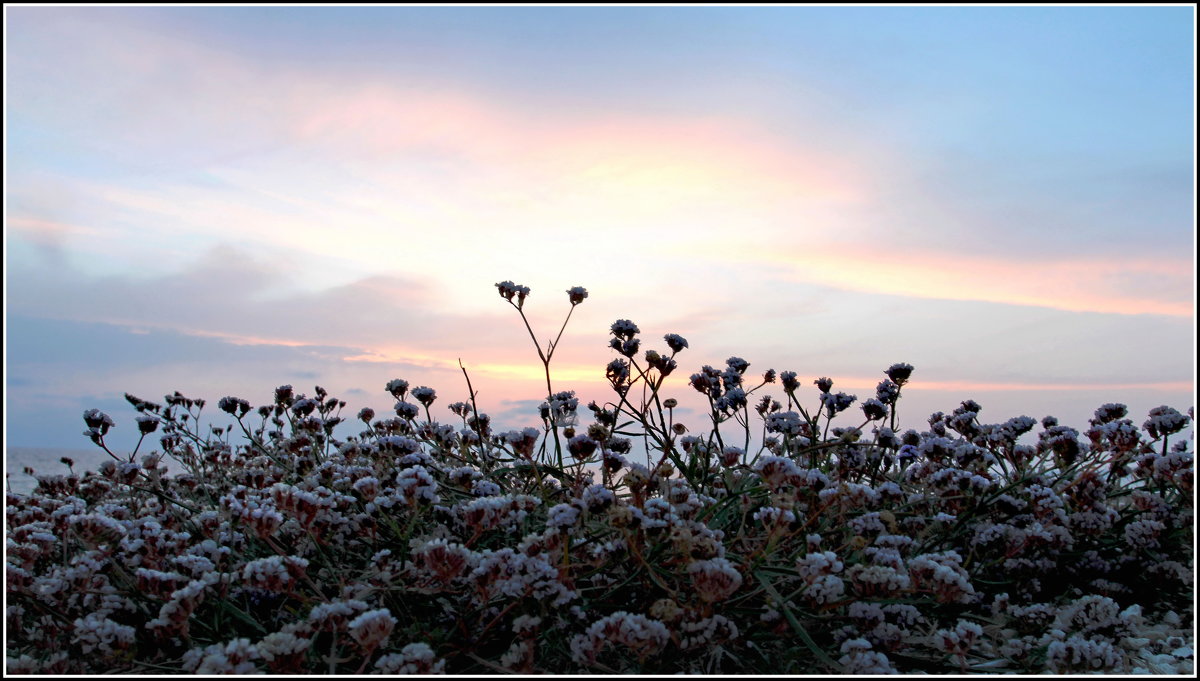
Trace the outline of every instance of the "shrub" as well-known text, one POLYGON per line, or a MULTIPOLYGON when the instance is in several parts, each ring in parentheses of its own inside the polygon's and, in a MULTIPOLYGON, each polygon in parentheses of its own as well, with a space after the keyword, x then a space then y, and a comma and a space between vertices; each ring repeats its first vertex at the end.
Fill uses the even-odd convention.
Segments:
MULTIPOLYGON (((897 432, 896 409, 914 368, 901 362, 887 368, 874 396, 860 401, 819 377, 811 412, 795 371, 750 375, 747 361, 733 356, 723 368, 704 366, 687 381, 710 405, 705 426, 684 427, 660 392, 688 341, 675 334, 664 335, 667 352, 641 351, 638 325, 619 319, 611 327, 614 359, 605 369, 615 398, 587 405, 593 423, 581 426, 574 392, 554 390, 550 365, 562 331, 543 351, 522 310, 530 289, 505 281, 496 287, 524 320, 545 370, 546 398, 538 411, 543 427, 496 433, 474 399, 449 405, 454 424, 432 418, 435 390, 395 378, 384 387, 397 401, 394 417, 359 411, 360 431, 340 415, 347 404, 317 387, 311 397, 281 385, 265 406, 228 396, 216 403, 226 425, 201 426, 205 401, 174 393, 159 404, 128 395, 142 440, 131 455, 117 455, 104 442, 115 421, 97 410, 85 412, 86 436, 114 458, 95 472, 40 476, 33 494, 7 496, 7 669, 15 673, 705 673, 875 673, 1020 672, 1189 673, 1193 583, 1193 451, 1181 435, 1190 418, 1164 405, 1138 428, 1123 405, 1103 404, 1083 433, 1048 419, 1028 445, 1037 422, 1025 416, 988 425, 973 400, 929 418, 929 430, 897 432), (157 433, 159 449, 138 459, 142 441, 157 433), (631 460, 634 442, 646 442, 646 465, 631 460), (163 457, 177 461, 183 472, 168 476, 163 457), (779 382, 781 397, 757 394, 779 382)), ((572 311, 588 294, 577 286, 567 292, 572 311)))

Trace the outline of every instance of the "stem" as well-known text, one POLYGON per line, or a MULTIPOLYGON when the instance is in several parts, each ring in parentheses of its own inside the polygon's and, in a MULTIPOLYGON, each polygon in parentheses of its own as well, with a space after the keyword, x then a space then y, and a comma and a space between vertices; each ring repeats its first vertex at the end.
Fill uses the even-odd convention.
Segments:
POLYGON ((555 340, 550 344, 546 358, 547 363, 548 363, 558 345, 558 343, 575 307, 574 303, 569 311, 555 340))
MULTIPOLYGON (((479 425, 479 414, 476 401, 476 393, 473 389, 467 371, 461 361, 458 357, 458 363, 467 383, 470 401, 477 426, 479 425)), ((483 438, 481 434, 480 438, 482 451, 485 455, 482 463, 487 464, 490 452, 490 443, 483 442, 483 438)))
POLYGON ((138 441, 133 451, 130 456, 130 462, 132 463, 136 457, 138 451, 145 437, 146 433, 142 432, 140 436, 138 441))

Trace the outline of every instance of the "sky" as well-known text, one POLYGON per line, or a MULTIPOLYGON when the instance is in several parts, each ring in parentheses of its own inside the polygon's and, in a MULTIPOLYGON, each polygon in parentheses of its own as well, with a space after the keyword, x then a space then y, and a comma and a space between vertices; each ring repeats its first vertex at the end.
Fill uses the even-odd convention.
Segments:
POLYGON ((1189 6, 1001 7, 236 7, 5 7, 5 445, 87 448, 82 411, 98 407, 114 416, 113 444, 131 447, 137 434, 126 392, 153 400, 175 391, 214 402, 227 394, 264 405, 282 383, 309 394, 318 384, 357 409, 391 410, 385 384, 394 377, 438 390, 434 415, 449 422, 448 404, 468 398, 460 359, 486 412, 502 427, 535 425, 545 390, 541 364, 521 319, 494 288, 506 279, 532 288, 524 309, 543 346, 570 310, 566 289, 584 285, 590 296, 574 310, 553 360, 554 388, 602 402, 614 398, 604 379, 611 322, 630 318, 641 328, 644 349, 666 350, 663 334, 678 333, 690 342, 663 393, 681 400, 680 419, 698 431, 707 417, 687 375, 736 355, 750 362, 749 372, 796 370, 815 406, 817 376, 865 400, 893 362, 916 366, 899 408, 901 425, 920 429, 928 415, 976 399, 986 422, 1052 414, 1081 430, 1097 405, 1123 401, 1137 422, 1161 403, 1186 411, 1195 396, 1195 10, 1189 6))

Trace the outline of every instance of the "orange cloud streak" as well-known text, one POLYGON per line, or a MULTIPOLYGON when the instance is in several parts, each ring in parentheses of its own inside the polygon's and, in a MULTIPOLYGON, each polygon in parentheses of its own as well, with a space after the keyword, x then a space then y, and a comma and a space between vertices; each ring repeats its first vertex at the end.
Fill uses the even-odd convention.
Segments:
MULTIPOLYGON (((1090 390, 1105 391, 1143 390, 1166 391, 1192 391, 1195 384, 1191 381, 1125 382, 1090 383, 1074 382, 1040 383, 1036 382, 997 382, 960 380, 918 380, 915 376, 912 381, 903 388, 904 392, 917 391, 978 392, 1039 391, 1085 391, 1090 390)), ((882 375, 877 378, 867 377, 834 377, 835 387, 851 390, 873 390, 884 377, 882 375)), ((858 396, 865 399, 863 395, 858 396)))
MULTIPOLYGON (((497 379, 544 384, 545 376, 543 368, 535 363, 531 364, 510 364, 490 362, 479 363, 463 360, 470 375, 480 374, 497 379)), ((452 370, 456 372, 460 370, 457 362, 440 359, 403 350, 392 349, 372 351, 357 355, 344 357, 343 361, 349 362, 384 363, 405 363, 422 365, 431 368, 452 370)), ((566 364, 561 366, 554 364, 551 368, 551 378, 554 384, 571 384, 562 389, 570 389, 570 385, 581 384, 607 384, 603 368, 590 364, 566 364)))
POLYGON ((1194 300, 1180 300, 1180 295, 1192 290, 1193 264, 1180 258, 1147 260, 1115 258, 1079 258, 1045 262, 1008 260, 952 253, 881 252, 856 246, 839 249, 826 246, 782 248, 743 251, 743 258, 760 262, 766 261, 788 266, 788 278, 849 290, 924 298, 979 301, 1045 307, 1063 310, 1123 314, 1153 314, 1187 318, 1194 315, 1194 300), (1136 277, 1152 277, 1166 282, 1161 299, 1123 290, 1121 282, 1136 277))

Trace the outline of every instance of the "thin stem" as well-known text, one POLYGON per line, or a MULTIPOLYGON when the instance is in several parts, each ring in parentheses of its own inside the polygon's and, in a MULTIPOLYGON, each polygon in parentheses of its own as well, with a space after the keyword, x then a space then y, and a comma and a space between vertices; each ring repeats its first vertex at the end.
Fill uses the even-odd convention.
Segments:
POLYGON ((546 360, 547 363, 552 356, 554 351, 557 347, 562 334, 573 312, 575 305, 573 304, 568 312, 560 330, 554 341, 549 346, 546 360))

